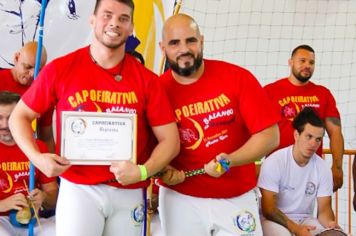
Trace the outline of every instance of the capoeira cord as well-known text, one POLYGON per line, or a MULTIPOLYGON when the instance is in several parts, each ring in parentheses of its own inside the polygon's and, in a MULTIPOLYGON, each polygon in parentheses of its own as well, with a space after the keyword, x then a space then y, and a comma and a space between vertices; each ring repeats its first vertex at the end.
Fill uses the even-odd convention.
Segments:
MULTIPOLYGON (((224 169, 226 173, 227 171, 228 173, 230 166, 230 162, 224 159, 222 159, 218 161, 216 169, 217 172, 221 173, 222 169, 224 169)), ((185 173, 185 177, 192 177, 198 175, 204 174, 206 173, 204 168, 199 168, 201 169, 197 169, 183 172, 185 173)))
MULTIPOLYGON (((216 169, 217 172, 221 173, 221 172, 223 168, 225 172, 228 172, 230 167, 230 162, 224 159, 222 159, 218 161, 216 169)), ((185 173, 185 177, 192 177, 198 175, 206 174, 205 170, 204 168, 201 168, 197 169, 183 172, 185 173)), ((164 170, 163 172, 159 172, 156 174, 151 177, 157 178, 161 177, 164 173, 164 170)), ((116 178, 105 181, 104 183, 117 182, 117 180, 116 178)))

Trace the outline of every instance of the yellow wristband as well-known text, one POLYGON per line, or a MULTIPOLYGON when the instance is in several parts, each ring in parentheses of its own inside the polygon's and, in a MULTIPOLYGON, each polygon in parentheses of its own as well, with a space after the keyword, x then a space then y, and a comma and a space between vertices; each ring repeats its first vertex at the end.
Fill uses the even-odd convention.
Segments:
POLYGON ((141 181, 145 181, 148 177, 147 170, 145 166, 143 165, 138 165, 138 166, 140 170, 141 177, 141 181))

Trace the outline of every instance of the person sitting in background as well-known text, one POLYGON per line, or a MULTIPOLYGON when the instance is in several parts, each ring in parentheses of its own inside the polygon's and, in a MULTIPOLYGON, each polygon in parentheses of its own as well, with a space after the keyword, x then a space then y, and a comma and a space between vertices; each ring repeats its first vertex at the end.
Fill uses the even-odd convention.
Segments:
POLYGON ((293 122, 295 143, 273 153, 263 162, 258 181, 258 186, 261 190, 262 196, 261 202, 263 217, 262 221, 263 235, 268 236, 282 236, 286 235, 307 236, 315 235, 326 228, 339 228, 335 221, 334 215, 331 204, 331 197, 333 193, 333 188, 332 173, 326 162, 315 153, 321 144, 325 129, 324 123, 312 108, 304 108, 295 118, 293 122), (315 200, 317 200, 317 218, 312 217, 315 200))
MULTIPOLYGON (((34 74, 36 59, 36 55, 37 51, 38 43, 34 41, 30 41, 25 44, 19 51, 14 54, 14 68, 5 68, 0 71, 0 91, 8 91, 19 94, 22 96, 27 90, 31 85, 34 79, 34 74)), ((55 151, 55 145, 52 128, 52 119, 53 109, 41 117, 37 126, 37 131, 39 139, 45 141, 51 153, 55 151)), ((40 69, 46 64, 47 58, 47 53, 45 47, 42 47, 41 56, 40 69)))
MULTIPOLYGON (((4 90, 13 92, 22 95, 28 88, 32 83, 34 79, 34 72, 36 59, 36 55, 38 43, 33 41, 31 42, 27 42, 19 51, 14 54, 14 68, 8 68, 0 70, 0 91, 4 91, 4 90)), ((42 46, 42 52, 40 68, 41 68, 46 64, 47 58, 47 54, 46 49, 42 46)))
MULTIPOLYGON (((24 225, 12 222, 10 217, 12 212, 21 211, 33 205, 36 210, 41 208, 50 209, 55 207, 57 198, 58 188, 57 183, 55 178, 48 178, 37 169, 35 173, 36 188, 30 192, 29 196, 27 186, 29 186, 29 169, 30 163, 28 159, 15 142, 9 129, 8 120, 11 113, 21 96, 17 94, 1 90, 0 95, 0 183, 0 236, 7 236, 27 235, 28 228, 20 226, 26 226, 25 221, 28 221, 30 217, 20 222, 25 223, 24 225)), ((41 226, 42 230, 39 229, 38 224, 35 228, 35 234, 44 236, 51 235, 55 235, 55 224, 54 217, 46 219, 41 219, 41 226)), ((46 145, 42 142, 37 140, 36 143, 42 151, 47 151, 46 145)))

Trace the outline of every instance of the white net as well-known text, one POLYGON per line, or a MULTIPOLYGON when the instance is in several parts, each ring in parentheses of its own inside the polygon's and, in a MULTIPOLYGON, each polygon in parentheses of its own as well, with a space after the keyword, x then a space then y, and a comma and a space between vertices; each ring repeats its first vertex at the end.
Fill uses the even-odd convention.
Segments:
MULTIPOLYGON (((187 13, 196 19, 204 36, 204 56, 208 58, 221 59, 240 65, 250 70, 258 79, 262 85, 266 84, 289 75, 288 62, 292 49, 301 44, 307 44, 313 47, 316 52, 316 68, 312 80, 316 83, 323 85, 330 89, 336 100, 341 116, 346 149, 356 149, 356 14, 356 0, 183 0, 180 12, 187 13)), ((339 209, 341 226, 347 229, 345 204, 347 200, 346 193, 348 187, 344 185, 344 189, 339 192, 339 199, 344 199, 339 209)), ((324 148, 329 147, 329 141, 325 138, 324 148)), ((352 232, 356 233, 356 223, 354 223, 352 232)), ((353 223, 356 217, 353 213, 353 223)), ((348 170, 345 164, 343 169, 348 170)), ((345 176, 351 173, 345 172, 345 176)))

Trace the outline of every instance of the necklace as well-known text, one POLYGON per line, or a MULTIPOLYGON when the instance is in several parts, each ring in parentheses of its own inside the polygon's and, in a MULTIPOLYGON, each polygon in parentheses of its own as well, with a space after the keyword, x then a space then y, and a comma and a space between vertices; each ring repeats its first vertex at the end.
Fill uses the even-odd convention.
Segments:
POLYGON ((123 79, 122 75, 122 71, 124 66, 125 60, 125 54, 124 56, 121 63, 118 73, 112 73, 111 70, 106 69, 101 66, 93 57, 89 48, 89 54, 92 61, 99 67, 107 73, 114 77, 115 81, 119 82, 123 79))

